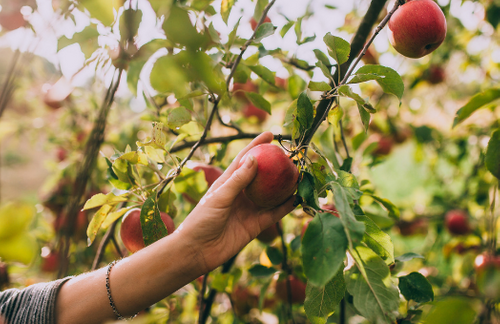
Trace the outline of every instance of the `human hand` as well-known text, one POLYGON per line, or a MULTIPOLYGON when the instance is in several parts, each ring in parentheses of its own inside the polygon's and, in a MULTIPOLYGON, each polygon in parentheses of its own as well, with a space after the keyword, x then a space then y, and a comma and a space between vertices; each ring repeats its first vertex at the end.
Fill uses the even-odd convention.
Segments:
POLYGON ((226 261, 237 253, 263 230, 274 224, 293 209, 294 197, 274 209, 264 209, 257 206, 246 197, 242 191, 255 178, 257 171, 257 162, 252 156, 246 159, 242 166, 238 168, 241 159, 252 147, 265 143, 270 143, 273 138, 272 132, 265 132, 258 136, 244 149, 239 153, 225 172, 211 187, 199 203, 177 230, 188 236, 195 246, 199 246, 206 268, 206 272, 210 271, 226 261))

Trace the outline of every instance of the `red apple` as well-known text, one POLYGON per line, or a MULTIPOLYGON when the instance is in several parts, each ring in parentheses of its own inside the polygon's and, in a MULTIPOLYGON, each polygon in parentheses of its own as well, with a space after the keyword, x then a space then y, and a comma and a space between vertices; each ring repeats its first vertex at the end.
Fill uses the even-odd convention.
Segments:
MULTIPOLYGON (((142 230, 140 217, 141 211, 140 209, 133 209, 126 214, 123 218, 121 227, 120 231, 120 235, 123 242, 128 251, 134 253, 141 249, 145 247, 142 230)), ((167 214, 163 212, 160 212, 161 218, 167 228, 168 234, 173 233, 175 229, 175 225, 171 217, 167 214)))
MULTIPOLYGON (((185 166, 195 171, 203 171, 208 188, 222 175, 224 171, 220 168, 216 166, 206 164, 199 162, 194 162, 190 161, 185 166)), ((186 193, 183 193, 183 197, 187 200, 193 204, 197 204, 198 202, 197 200, 190 196, 186 193)))
POLYGON ((61 77, 55 84, 51 86, 45 94, 43 98, 43 102, 48 106, 54 109, 57 109, 63 106, 64 102, 67 100, 74 89, 70 82, 63 77, 61 77))
POLYGON ((242 100, 246 101, 247 99, 245 95, 245 92, 258 92, 258 88, 257 85, 252 82, 252 80, 248 79, 246 83, 234 83, 233 86, 232 91, 234 96, 239 99, 242 100))
POLYGON ((263 123, 267 118, 269 114, 265 111, 261 109, 257 108, 257 107, 250 103, 249 103, 244 106, 243 111, 243 115, 247 118, 251 119, 249 118, 255 117, 258 122, 259 123, 263 123))
POLYGON ((60 255, 57 251, 51 251, 48 255, 42 258, 41 270, 45 272, 54 272, 58 270, 59 269, 59 265, 60 255))
MULTIPOLYGON (((268 244, 272 243, 279 235, 278 228, 277 230, 277 225, 276 223, 265 229, 255 238, 262 242, 268 244)), ((280 223, 281 225, 281 220, 280 223)))
POLYGON ((257 169, 257 174, 250 184, 244 190, 247 197, 259 207, 268 208, 273 208, 282 204, 290 198, 297 188, 298 184, 299 171, 297 167, 281 147, 273 144, 261 144, 250 149, 243 157, 240 162, 240 167, 249 155, 253 156, 258 164, 257 169))
POLYGON ((259 297, 257 293, 251 290, 247 287, 237 285, 234 289, 231 295, 232 303, 235 312, 237 316, 242 316, 249 313, 252 308, 257 308, 258 306, 259 297))
POLYGON ((445 70, 441 67, 437 65, 432 65, 425 71, 423 76, 425 80, 431 84, 438 84, 444 81, 445 79, 445 70))
POLYGON ((450 234, 455 235, 464 235, 469 233, 470 231, 468 216, 467 212, 460 210, 451 210, 446 213, 445 218, 445 223, 446 227, 450 233, 450 234))
POLYGON ((493 255, 486 253, 484 253, 477 256, 474 263, 474 266, 477 274, 481 274, 488 270, 489 269, 500 269, 500 256, 493 255))
POLYGON ((301 233, 301 239, 302 239, 309 225, 309 224, 313 219, 314 218, 311 218, 307 219, 302 228, 301 233))
POLYGON ((362 61, 366 64, 372 64, 374 65, 379 64, 378 54, 374 48, 372 44, 371 46, 369 46, 365 54, 362 58, 362 61))
MULTIPOLYGON (((289 275, 288 277, 290 282, 291 302, 295 304, 300 304, 304 302, 305 298, 306 284, 301 281, 294 275, 289 275)), ((287 280, 281 280, 276 283, 276 294, 278 298, 284 302, 288 302, 288 297, 287 280)))
POLYGON ((420 58, 430 53, 439 47, 439 45, 445 40, 447 26, 445 17, 439 6, 432 0, 410 0, 397 9, 388 22, 389 31, 389 40, 396 51, 405 56, 411 58, 420 58))
POLYGON ((404 236, 410 236, 418 234, 426 234, 428 230, 428 223, 427 219, 423 218, 418 218, 410 221, 406 221, 402 220, 397 223, 397 227, 398 227, 401 235, 404 236))
POLYGON ((27 23, 22 14, 20 11, 14 11, 12 12, 0 12, 0 25, 5 29, 9 31, 11 31, 21 27, 25 26, 27 23))
MULTIPOLYGON (((257 26, 258 22, 252 17, 250 21, 250 23, 252 30, 255 30, 257 26)), ((264 23, 270 23, 271 21, 269 17, 267 16, 266 16, 263 22, 264 23)))
POLYGON ((321 209, 337 217, 339 217, 339 213, 334 204, 326 204, 321 206, 321 209))
POLYGON ((67 153, 66 149, 62 148, 63 147, 58 147, 56 151, 57 160, 60 162, 66 160, 67 156, 68 153, 67 153))
POLYGON ((372 153, 373 155, 378 156, 384 156, 389 154, 392 150, 392 148, 394 144, 393 139, 387 136, 382 136, 384 137, 381 137, 376 148, 375 149, 372 153))

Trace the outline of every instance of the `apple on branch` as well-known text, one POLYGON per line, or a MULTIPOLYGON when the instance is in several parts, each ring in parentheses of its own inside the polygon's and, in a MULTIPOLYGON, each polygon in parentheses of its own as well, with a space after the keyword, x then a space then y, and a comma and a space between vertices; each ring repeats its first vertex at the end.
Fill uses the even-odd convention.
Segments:
MULTIPOLYGON (((199 162, 188 161, 186 167, 198 172, 201 171, 204 173, 205 179, 209 188, 213 183, 222 175, 224 171, 219 167, 199 162)), ((198 202, 197 200, 190 196, 186 193, 183 193, 183 197, 187 200, 193 204, 197 204, 198 202)))
MULTIPOLYGON (((304 302, 305 298, 306 284, 299 279, 294 275, 288 275, 288 279, 290 283, 291 301, 294 304, 300 304, 304 302)), ((288 291, 287 280, 280 280, 282 281, 277 281, 275 289, 276 290, 276 294, 280 300, 284 302, 288 302, 288 291)))
POLYGON ((389 39, 394 49, 404 56, 411 58, 420 58, 432 52, 439 47, 444 40, 446 35, 447 26, 445 17, 440 7, 432 0, 410 0, 399 7, 391 17, 388 23, 388 29, 389 39))
POLYGON ((243 115, 247 118, 250 119, 254 118, 259 124, 264 122, 267 118, 269 114, 265 111, 259 108, 258 108, 251 103, 247 103, 243 108, 242 113, 243 111, 243 115))
MULTIPOLYGON (((133 209, 126 214, 123 218, 120 230, 120 236, 124 244, 128 251, 134 253, 141 249, 145 247, 140 217, 141 211, 140 209, 133 209)), ((166 213, 160 211, 161 218, 165 225, 169 235, 175 231, 175 225, 171 217, 166 213)))
MULTIPOLYGON (((272 243, 279 235, 279 232, 277 226, 277 222, 264 230, 255 238, 262 242, 268 244, 272 243)), ((281 224, 281 220, 279 223, 281 224)))
POLYGON ((463 210, 455 209, 457 210, 451 210, 446 213, 445 218, 445 223, 446 227, 450 233, 450 234, 455 235, 464 235, 469 233, 470 231, 469 218, 467 213, 463 210))
POLYGON ((243 157, 240 162, 239 167, 245 162, 247 156, 252 155, 258 164, 257 169, 257 174, 250 184, 244 190, 246 196, 259 207, 268 208, 273 208, 282 204, 290 198, 297 188, 298 184, 299 172, 297 166, 293 163, 292 159, 287 156, 282 148, 273 144, 260 144, 249 150, 243 157))

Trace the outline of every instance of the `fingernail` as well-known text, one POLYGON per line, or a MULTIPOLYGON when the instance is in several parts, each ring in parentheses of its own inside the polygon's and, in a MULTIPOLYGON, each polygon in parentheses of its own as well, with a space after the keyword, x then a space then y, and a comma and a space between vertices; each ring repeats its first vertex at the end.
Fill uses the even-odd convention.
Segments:
POLYGON ((254 164, 255 158, 253 155, 248 155, 245 161, 244 166, 245 168, 249 168, 254 164))

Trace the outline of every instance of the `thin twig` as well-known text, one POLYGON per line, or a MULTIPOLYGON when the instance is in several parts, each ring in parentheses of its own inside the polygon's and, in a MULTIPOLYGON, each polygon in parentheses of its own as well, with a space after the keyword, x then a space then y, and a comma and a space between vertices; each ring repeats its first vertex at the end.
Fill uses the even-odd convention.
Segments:
POLYGON ((201 321, 203 317, 202 316, 204 310, 202 306, 203 304, 204 306, 204 297, 207 285, 207 281, 209 274, 210 273, 208 273, 204 275, 203 278, 202 286, 199 293, 199 299, 198 301, 200 306, 199 311, 199 324, 203 324, 202 323, 201 321))
POLYGON ((339 125, 341 137, 344 148, 346 153, 347 159, 349 159, 350 158, 349 151, 347 146, 343 129, 343 125, 342 120, 339 120, 339 125))

